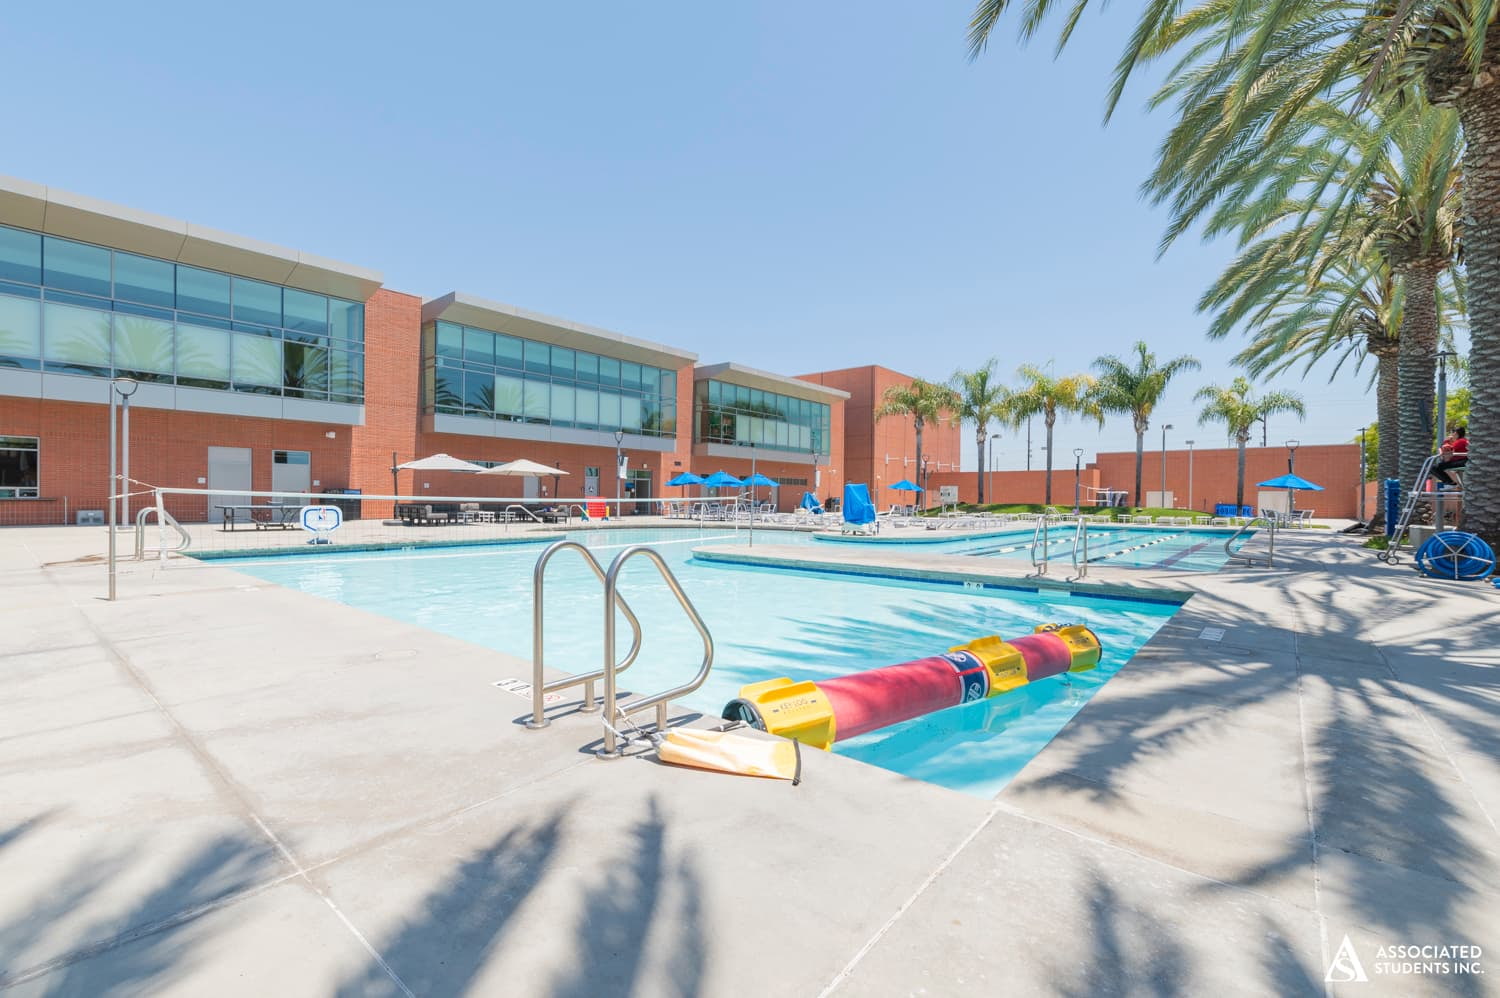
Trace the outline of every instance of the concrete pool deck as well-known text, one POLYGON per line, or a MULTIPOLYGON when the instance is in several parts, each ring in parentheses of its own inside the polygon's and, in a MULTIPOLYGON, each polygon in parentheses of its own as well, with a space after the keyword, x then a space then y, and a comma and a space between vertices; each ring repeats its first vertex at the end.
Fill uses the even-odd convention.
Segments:
MULTIPOLYGON (((529 676, 529 662, 245 577, 227 563, 124 564, 116 603, 105 603, 98 528, 11 528, 0 543, 0 987, 8 994, 982 995, 1031 994, 1479 994, 1500 992, 1500 598, 1493 586, 1426 582, 1325 531, 1282 534, 1276 567, 1181 573, 1095 568, 1089 582, 1193 593, 1190 601, 992 803, 826 754, 809 752, 802 786, 590 757, 598 717, 569 715, 540 733, 519 726, 528 703, 490 684, 529 676), (1378 945, 1482 946, 1481 974, 1382 975, 1378 945), (1370 982, 1327 986, 1323 978, 1347 934, 1370 982)), ((818 545, 817 559, 1022 580, 1025 563, 818 545)), ((808 559, 808 549, 756 541, 756 556, 808 559)))

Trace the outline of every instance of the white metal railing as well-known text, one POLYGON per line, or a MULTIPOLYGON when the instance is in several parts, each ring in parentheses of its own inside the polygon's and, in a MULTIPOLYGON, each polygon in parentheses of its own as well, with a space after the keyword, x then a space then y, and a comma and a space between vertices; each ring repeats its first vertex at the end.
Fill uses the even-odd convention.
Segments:
POLYGON ((1080 517, 1077 522, 1072 553, 1072 561, 1075 573, 1075 578, 1085 578, 1088 570, 1088 540, 1087 521, 1080 517))
POLYGON ((135 542, 134 561, 142 561, 145 557, 145 533, 147 516, 158 515, 158 521, 162 526, 174 529, 180 539, 180 543, 174 547, 167 546, 164 539, 158 550, 164 558, 167 553, 175 553, 184 551, 191 547, 192 537, 172 516, 159 506, 149 505, 142 507, 137 513, 135 523, 135 542))
POLYGON ((594 683, 608 674, 612 676, 628 668, 636 659, 642 647, 642 630, 638 619, 624 599, 615 592, 613 602, 609 601, 609 585, 604 571, 588 548, 578 542, 563 540, 550 545, 538 558, 533 571, 533 651, 532 716, 526 726, 535 729, 545 728, 550 722, 544 714, 545 694, 579 685, 584 687, 583 711, 590 711, 595 707, 594 683), (612 622, 616 605, 629 622, 634 634, 632 648, 619 664, 609 668, 614 659, 612 646, 607 649, 604 667, 593 672, 567 676, 549 683, 544 680, 545 647, 544 614, 545 570, 551 559, 563 550, 576 550, 606 589, 606 615, 612 622))
POLYGON ((1030 554, 1031 562, 1038 575, 1046 575, 1048 568, 1048 555, 1050 544, 1047 516, 1041 516, 1036 522, 1033 535, 1030 554), (1040 544, 1040 559, 1037 555, 1040 544))
POLYGON ((1258 524, 1264 524, 1267 530, 1268 546, 1265 562, 1267 567, 1273 567, 1275 546, 1276 524, 1271 518, 1256 516, 1250 519, 1224 541, 1224 552, 1230 561, 1237 559, 1243 560, 1247 565, 1255 565, 1255 556, 1247 555, 1232 549, 1232 543, 1258 524))

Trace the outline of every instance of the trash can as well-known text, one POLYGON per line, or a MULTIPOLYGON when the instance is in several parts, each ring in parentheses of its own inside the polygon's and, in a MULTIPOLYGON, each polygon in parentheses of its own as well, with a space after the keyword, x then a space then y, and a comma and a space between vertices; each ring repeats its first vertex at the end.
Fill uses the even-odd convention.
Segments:
POLYGON ((361 519, 361 506, 362 500, 358 498, 362 493, 362 489, 339 489, 333 488, 324 490, 324 495, 337 498, 330 498, 325 500, 325 505, 340 507, 344 521, 361 519))

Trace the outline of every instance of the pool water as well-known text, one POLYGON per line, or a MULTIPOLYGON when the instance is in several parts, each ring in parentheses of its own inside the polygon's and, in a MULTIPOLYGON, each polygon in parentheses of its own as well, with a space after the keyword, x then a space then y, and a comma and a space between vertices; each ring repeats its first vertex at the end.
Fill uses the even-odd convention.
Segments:
MULTIPOLYGON (((956 586, 712 564, 691 559, 695 545, 744 543, 745 534, 706 531, 617 529, 573 532, 567 536, 591 548, 604 566, 629 544, 650 543, 663 555, 709 628, 717 647, 713 670, 703 686, 680 703, 715 717, 744 684, 779 676, 820 679, 924 657, 983 635, 1019 636, 1046 622, 1085 623, 1099 635, 1105 651, 1100 667, 1090 672, 1050 678, 983 702, 952 708, 840 743, 834 750, 874 765, 981 797, 993 797, 1176 610, 1175 604, 1089 597, 1062 591, 974 590, 956 586)), ((532 569, 544 543, 238 559, 230 567, 265 580, 531 660, 532 569)), ((621 573, 621 591, 641 621, 645 636, 639 660, 621 676, 621 688, 650 693, 681 684, 695 675, 702 656, 701 641, 649 561, 636 558, 621 573)), ((545 610, 546 662, 571 673, 595 668, 601 657, 602 587, 575 553, 563 552, 550 562, 545 610)), ((519 717, 527 703, 495 690, 498 711, 519 717)), ((617 624, 621 655, 629 646, 630 629, 622 617, 617 624)), ((777 535, 774 543, 810 543, 809 536, 777 535)))
MULTIPOLYGON (((1089 564, 1184 571, 1217 571, 1229 560, 1223 544, 1235 532, 1230 530, 1092 525, 1087 528, 1087 556, 1089 564)), ((965 537, 944 539, 937 532, 909 530, 910 538, 882 531, 882 539, 822 538, 824 542, 906 546, 943 554, 1030 559, 1034 528, 1027 526, 965 537)), ((1075 540, 1075 527, 1061 524, 1050 529, 1047 551, 1048 561, 1071 562, 1075 540)), ((1248 533, 1232 542, 1231 549, 1237 552, 1253 534, 1248 533)))

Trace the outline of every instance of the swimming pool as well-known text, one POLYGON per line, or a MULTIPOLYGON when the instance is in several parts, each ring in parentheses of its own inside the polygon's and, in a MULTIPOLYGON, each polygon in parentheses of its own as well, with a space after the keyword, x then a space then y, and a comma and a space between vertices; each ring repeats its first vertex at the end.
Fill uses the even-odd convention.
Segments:
MULTIPOLYGON (((1097 632, 1106 652, 1097 670, 1046 679, 990 700, 949 709, 840 743, 834 751, 884 768, 984 798, 994 796, 1174 612, 1177 604, 1099 598, 1062 591, 999 590, 711 564, 690 558, 695 545, 743 542, 745 534, 659 529, 586 530, 566 535, 590 547, 605 566, 617 551, 634 543, 651 543, 667 560, 714 636, 717 658, 706 684, 681 703, 713 717, 748 683, 779 676, 820 679, 932 655, 982 635, 1018 636, 1045 622, 1084 623, 1097 632)), ((531 656, 531 571, 546 542, 524 544, 235 559, 229 567, 264 580, 424 627, 528 660, 531 656)), ((640 620, 646 636, 639 659, 621 678, 622 688, 653 693, 691 678, 701 658, 701 643, 654 568, 639 558, 622 571, 621 590, 640 620)), ((601 659, 602 591, 581 560, 565 553, 549 565, 546 615, 548 663, 568 671, 585 672, 601 659)), ((497 690, 497 710, 519 717, 529 704, 497 690)), ((810 544, 806 535, 785 535, 775 543, 810 544)))
MULTIPOLYGON (((1090 565, 1099 565, 1189 571, 1216 571, 1229 560, 1223 545, 1236 531, 1210 528, 1179 528, 1090 525, 1087 529, 1087 557, 1090 565)), ((1028 526, 959 537, 946 537, 934 531, 907 530, 911 536, 903 537, 900 530, 884 532, 878 538, 826 535, 817 538, 824 542, 898 546, 935 553, 987 557, 1030 559, 1034 527, 1028 526)), ((1075 526, 1069 524, 1052 526, 1047 547, 1047 560, 1071 562, 1075 540, 1075 526)), ((1251 531, 1233 541, 1230 549, 1237 551, 1254 535, 1251 531)))

